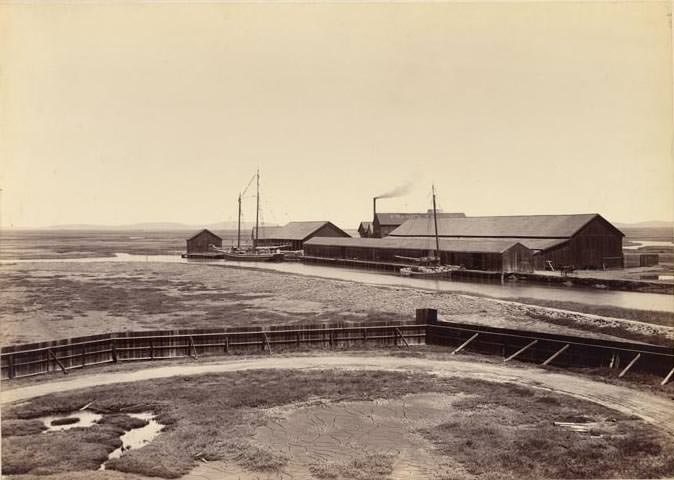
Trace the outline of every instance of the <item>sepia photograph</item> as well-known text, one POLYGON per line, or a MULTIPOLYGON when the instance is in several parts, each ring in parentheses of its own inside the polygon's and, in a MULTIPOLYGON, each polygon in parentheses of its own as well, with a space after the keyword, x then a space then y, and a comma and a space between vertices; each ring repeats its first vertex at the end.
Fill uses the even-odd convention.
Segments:
POLYGON ((0 0, 0 477, 5 480, 417 480, 674 479, 674 102, 672 1, 402 0, 0 0))

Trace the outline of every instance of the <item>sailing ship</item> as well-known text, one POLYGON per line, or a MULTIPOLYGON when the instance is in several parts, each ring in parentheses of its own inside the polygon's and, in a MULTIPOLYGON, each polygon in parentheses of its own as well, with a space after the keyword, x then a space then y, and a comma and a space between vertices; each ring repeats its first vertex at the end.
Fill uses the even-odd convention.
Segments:
POLYGON ((238 201, 237 245, 228 250, 209 245, 211 249, 222 254, 225 260, 236 261, 251 261, 255 262, 278 261, 283 261, 283 253, 280 252, 279 247, 269 246, 259 247, 259 218, 260 204, 259 193, 260 175, 258 169, 254 178, 256 179, 256 218, 252 248, 242 248, 241 241, 242 196, 248 188, 250 184, 239 194, 238 201))
POLYGON ((400 275, 410 277, 443 277, 463 267, 452 265, 442 265, 441 263, 437 222, 436 197, 434 186, 432 186, 433 218, 434 222, 435 242, 435 249, 433 256, 417 258, 397 256, 399 259, 417 261, 419 265, 403 267, 400 270, 400 275))

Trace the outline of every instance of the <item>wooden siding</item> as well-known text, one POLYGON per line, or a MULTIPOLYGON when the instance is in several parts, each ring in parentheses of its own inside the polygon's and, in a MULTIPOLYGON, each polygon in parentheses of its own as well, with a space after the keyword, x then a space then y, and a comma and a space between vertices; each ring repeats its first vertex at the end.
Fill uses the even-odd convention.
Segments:
POLYGON ((535 255, 535 265, 537 269, 544 269, 548 260, 557 268, 564 266, 572 266, 578 269, 589 269, 618 268, 623 267, 624 263, 622 248, 622 235, 607 222, 598 217, 589 223, 566 242, 558 246, 543 251, 535 255))
POLYGON ((213 245, 217 247, 222 247, 222 239, 216 235, 208 231, 203 231, 186 241, 187 253, 205 253, 210 251, 209 245, 213 245))
MULTIPOLYGON (((532 272, 533 263, 531 251, 522 245, 515 245, 504 253, 486 252, 477 253, 467 252, 456 252, 440 251, 441 262, 446 265, 460 265, 469 270, 475 270, 513 272, 532 272)), ((401 256, 418 258, 431 256, 435 253, 431 250, 409 249, 387 249, 372 247, 330 246, 324 245, 305 245, 305 255, 317 257, 407 264, 411 263, 396 257, 401 256)))

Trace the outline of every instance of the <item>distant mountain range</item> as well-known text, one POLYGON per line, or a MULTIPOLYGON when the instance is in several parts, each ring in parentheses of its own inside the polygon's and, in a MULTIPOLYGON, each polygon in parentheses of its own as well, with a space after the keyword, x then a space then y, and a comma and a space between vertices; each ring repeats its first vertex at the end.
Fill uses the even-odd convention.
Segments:
MULTIPOLYGON (((203 225, 191 225, 174 222, 149 222, 145 223, 140 223, 124 225, 105 225, 83 224, 77 224, 55 225, 47 227, 37 228, 43 230, 70 230, 109 231, 196 231, 205 228, 212 230, 236 230, 238 225, 234 222, 220 222, 203 225)), ((254 225, 254 223, 244 222, 241 226, 242 230, 250 230, 254 225)))
POLYGON ((627 223, 615 223, 614 225, 618 228, 674 228, 674 222, 670 221, 645 221, 647 222, 627 223))

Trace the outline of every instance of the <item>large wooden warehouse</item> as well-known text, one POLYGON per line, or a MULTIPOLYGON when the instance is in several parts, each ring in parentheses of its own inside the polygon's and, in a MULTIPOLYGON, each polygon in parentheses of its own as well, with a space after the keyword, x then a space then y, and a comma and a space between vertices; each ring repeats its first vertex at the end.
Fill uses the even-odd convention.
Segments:
MULTIPOLYGON (((383 239, 371 238, 314 238, 304 243, 304 255, 310 257, 406 264, 411 262, 398 258, 400 256, 414 258, 433 256, 436 245, 434 238, 400 238, 388 237, 383 239)), ((512 240, 476 239, 439 239, 439 255, 442 263, 448 265, 460 265, 467 269, 506 272, 531 272, 533 267, 532 252, 520 243, 512 240)))
MULTIPOLYGON (((541 270, 551 264, 556 268, 564 266, 572 266, 578 269, 594 269, 623 267, 622 239, 625 235, 599 214, 576 214, 569 215, 490 216, 486 217, 438 218, 438 235, 442 238, 465 239, 499 239, 519 242, 526 247, 534 251, 534 268, 541 270)), ((390 233, 389 238, 432 238, 436 232, 431 218, 412 218, 390 233)))
MULTIPOLYGON (((350 235, 329 221, 299 221, 297 222, 291 222, 283 226, 260 227, 258 241, 258 246, 279 246, 283 250, 302 250, 305 242, 310 239, 316 237, 350 237, 350 235)), ((255 238, 255 230, 253 227, 252 237, 255 238)))
MULTIPOLYGON (((425 213, 388 213, 384 212, 380 213, 375 211, 373 217, 371 232, 369 236, 376 238, 382 238, 387 236, 393 231, 409 220, 414 219, 429 219, 432 215, 432 211, 425 213)), ((437 218, 444 218, 465 217, 465 213, 451 213, 437 212, 437 218)))

